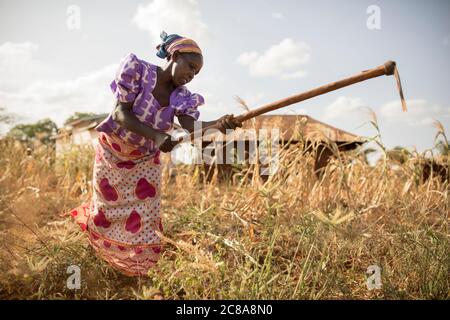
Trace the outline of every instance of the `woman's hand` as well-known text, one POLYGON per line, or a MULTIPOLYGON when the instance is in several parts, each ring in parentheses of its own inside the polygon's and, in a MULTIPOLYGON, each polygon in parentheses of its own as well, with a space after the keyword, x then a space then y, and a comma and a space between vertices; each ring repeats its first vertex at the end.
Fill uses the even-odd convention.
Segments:
POLYGON ((237 128, 238 127, 242 127, 242 122, 235 118, 233 114, 227 114, 220 118, 216 121, 216 125, 218 126, 218 130, 225 134, 227 129, 231 129, 233 130, 237 128))
POLYGON ((157 135, 154 141, 155 141, 156 146, 158 147, 160 151, 165 152, 163 153, 171 152, 173 148, 177 145, 177 141, 172 141, 172 137, 170 135, 163 133, 161 133, 157 135))

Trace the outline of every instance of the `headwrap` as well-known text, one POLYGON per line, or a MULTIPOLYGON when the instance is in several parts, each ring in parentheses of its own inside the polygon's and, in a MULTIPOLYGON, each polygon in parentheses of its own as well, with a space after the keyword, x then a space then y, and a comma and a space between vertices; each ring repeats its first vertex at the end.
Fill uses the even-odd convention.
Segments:
POLYGON ((167 56, 172 56, 173 53, 177 51, 181 52, 202 54, 201 50, 197 43, 193 40, 188 38, 183 37, 177 34, 173 34, 169 35, 163 30, 160 35, 162 42, 155 48, 159 51, 155 54, 159 57, 163 59, 169 57, 167 56))

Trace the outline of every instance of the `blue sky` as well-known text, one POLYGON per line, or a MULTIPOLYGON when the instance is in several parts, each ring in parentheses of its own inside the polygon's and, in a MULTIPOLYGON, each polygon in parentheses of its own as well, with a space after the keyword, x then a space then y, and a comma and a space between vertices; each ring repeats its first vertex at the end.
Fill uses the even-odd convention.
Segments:
POLYGON ((400 145, 423 150, 432 147, 436 129, 431 122, 438 119, 448 132, 450 128, 450 60, 450 1, 320 1, 155 0, 151 1, 0 1, 0 105, 19 116, 23 123, 50 116, 59 126, 73 112, 109 112, 113 104, 113 98, 108 86, 122 57, 130 51, 153 64, 166 63, 154 55, 160 30, 193 37, 203 48, 205 59, 204 69, 187 88, 205 96, 206 104, 200 108, 202 120, 212 120, 226 113, 243 113, 234 98, 238 94, 253 108, 342 78, 382 64, 389 59, 397 61, 410 112, 402 114, 394 77, 383 77, 371 80, 291 106, 276 113, 304 114, 354 133, 371 137, 377 133, 367 122, 371 120, 367 107, 374 111, 379 123, 384 143, 389 147, 400 145), (366 24, 372 13, 366 10, 373 5, 379 7, 380 29, 370 30, 366 24), (79 21, 75 28, 68 27, 73 21, 79 21))

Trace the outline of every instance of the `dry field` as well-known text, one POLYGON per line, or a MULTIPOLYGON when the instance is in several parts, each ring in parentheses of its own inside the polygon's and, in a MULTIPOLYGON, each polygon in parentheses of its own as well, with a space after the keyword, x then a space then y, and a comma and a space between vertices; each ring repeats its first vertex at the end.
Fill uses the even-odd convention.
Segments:
POLYGON ((0 164, 0 297, 4 299, 446 299, 450 298, 449 184, 436 177, 421 182, 412 157, 402 165, 394 164, 386 155, 374 166, 369 166, 361 155, 340 156, 329 165, 319 181, 313 173, 313 157, 296 149, 283 150, 280 155, 280 170, 265 183, 251 174, 259 168, 254 165, 237 172, 232 181, 205 182, 199 166, 178 166, 176 175, 164 170, 162 209, 166 248, 157 268, 149 271, 148 277, 128 278, 115 271, 92 253, 83 234, 71 220, 60 215, 90 197, 93 151, 89 148, 78 148, 57 159, 52 151, 43 146, 28 156, 24 147, 9 140, 1 140, 0 164), (81 267, 81 290, 71 290, 66 287, 67 269, 71 264, 81 267), (381 289, 369 290, 367 286, 367 268, 374 264, 381 268, 381 289))

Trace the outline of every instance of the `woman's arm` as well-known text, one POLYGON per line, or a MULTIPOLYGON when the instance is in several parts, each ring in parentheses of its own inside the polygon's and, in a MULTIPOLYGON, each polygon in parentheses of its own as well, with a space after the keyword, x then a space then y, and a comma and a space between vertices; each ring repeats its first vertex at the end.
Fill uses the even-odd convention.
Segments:
POLYGON ((186 130, 190 133, 194 131, 195 125, 196 123, 200 123, 201 127, 199 128, 204 128, 208 127, 212 125, 218 124, 219 126, 218 130, 225 133, 226 129, 236 129, 236 127, 241 127, 242 123, 238 121, 231 115, 226 115, 216 120, 210 121, 196 121, 193 117, 186 115, 179 115, 178 119, 182 128, 186 130))
POLYGON ((200 124, 202 128, 216 124, 216 120, 212 121, 196 121, 193 117, 186 115, 181 115, 177 117, 179 118, 178 119, 182 128, 186 130, 190 133, 194 131, 195 126, 200 124))
POLYGON ((149 126, 141 122, 132 111, 133 102, 123 103, 125 102, 118 102, 112 116, 114 121, 116 121, 119 125, 128 130, 148 139, 154 140, 156 145, 162 152, 170 152, 174 146, 171 140, 171 136, 163 132, 156 130, 149 126))

